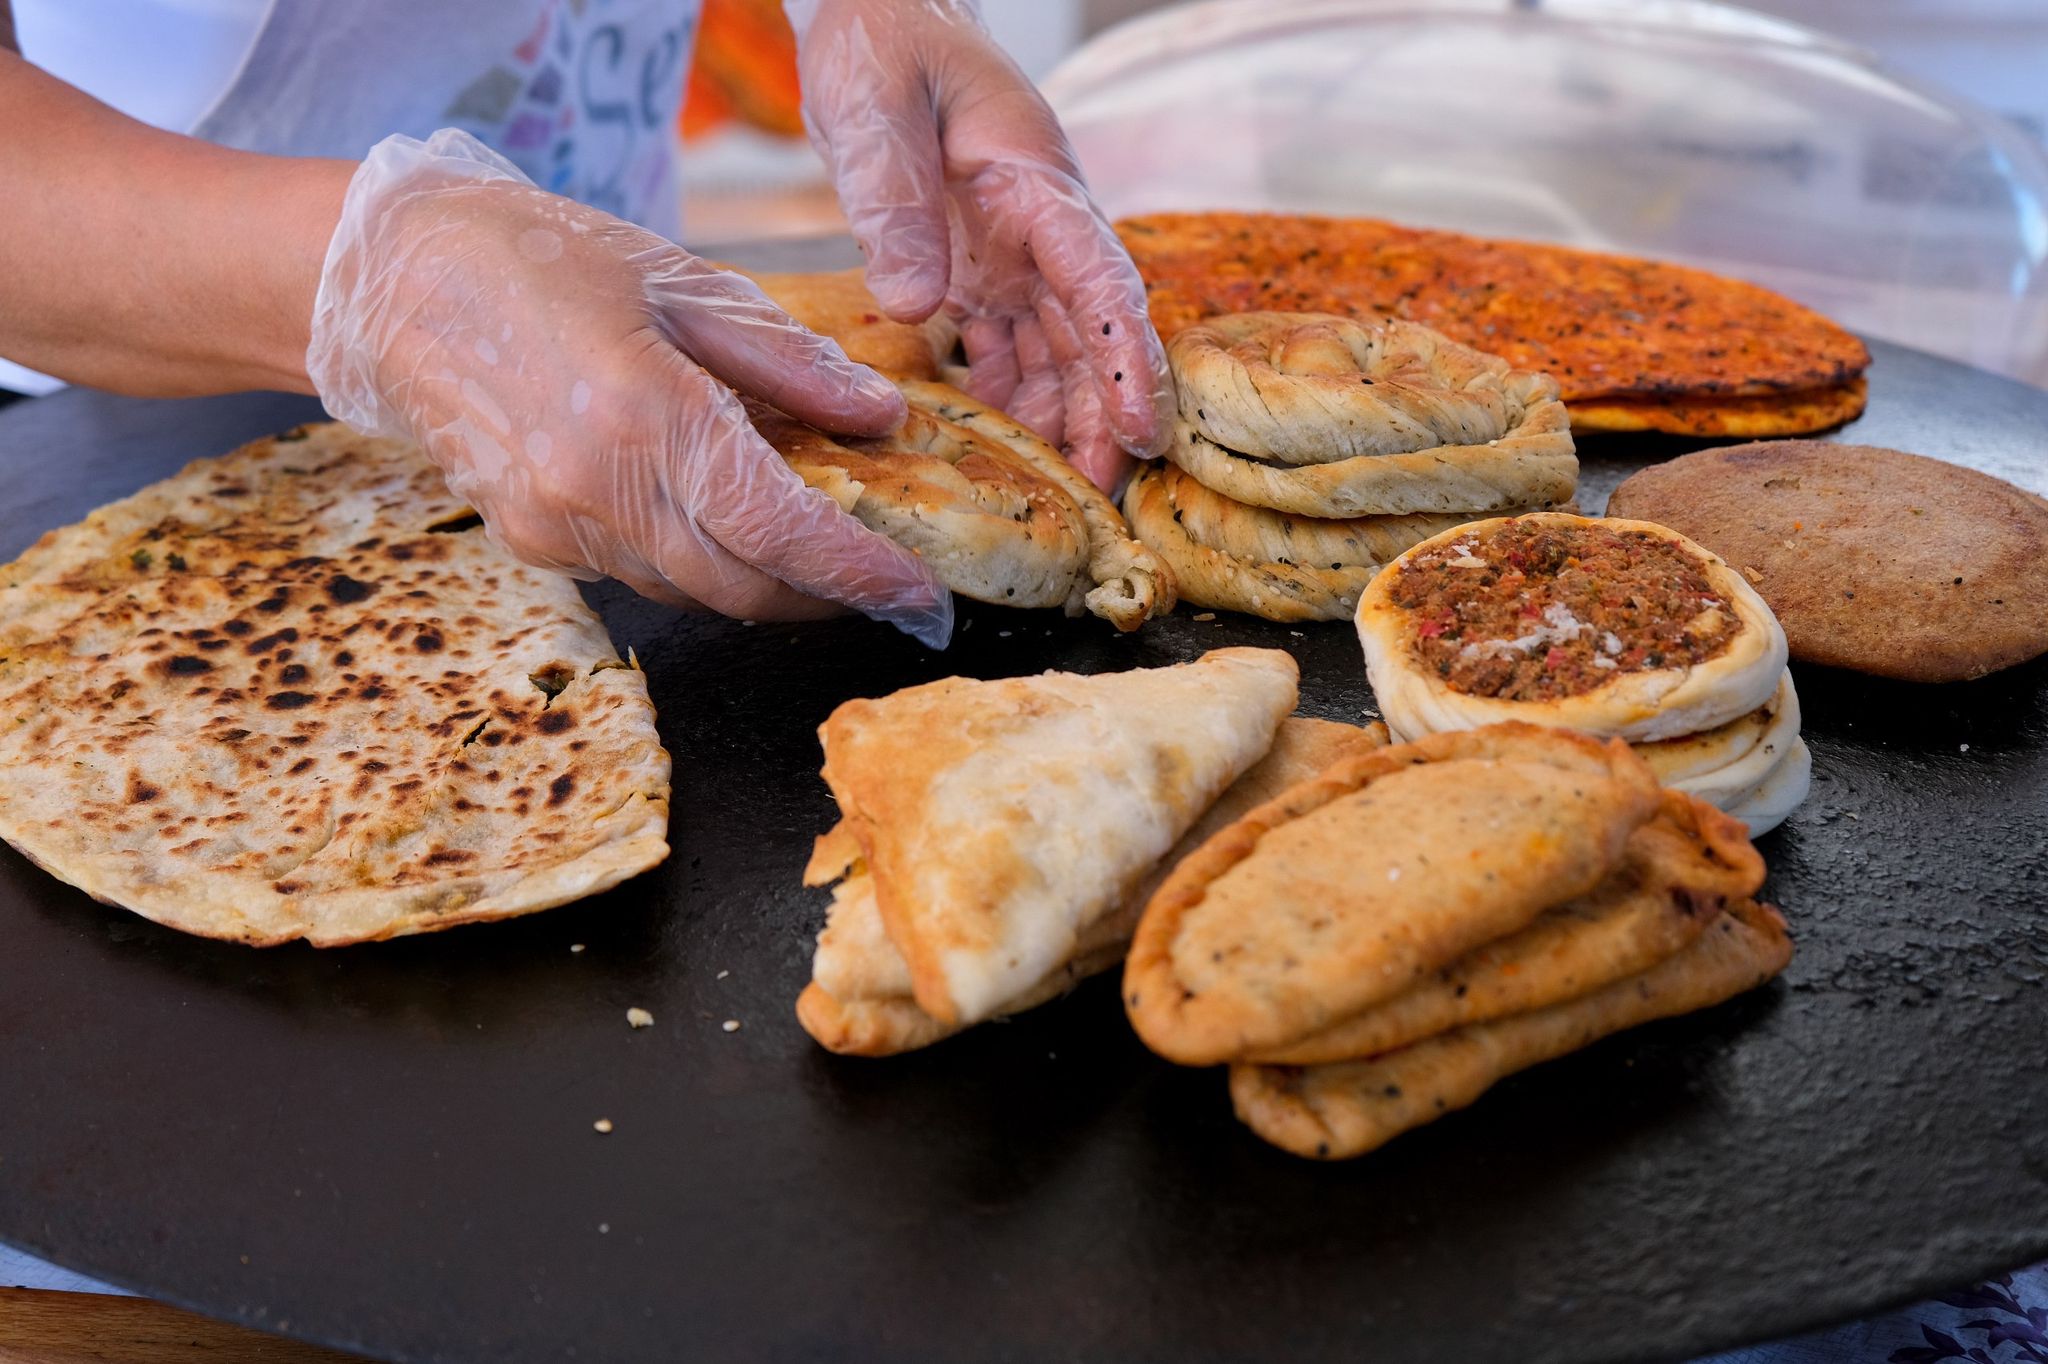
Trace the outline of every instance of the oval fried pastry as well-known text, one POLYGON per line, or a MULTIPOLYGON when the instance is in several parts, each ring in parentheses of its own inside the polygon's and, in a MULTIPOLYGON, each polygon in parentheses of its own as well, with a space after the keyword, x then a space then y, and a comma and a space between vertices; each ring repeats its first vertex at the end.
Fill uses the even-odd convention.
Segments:
POLYGON ((1482 944, 1522 929, 1546 910, 1593 889, 1619 862, 1630 837, 1660 806, 1655 778, 1626 745, 1520 723, 1432 737, 1344 761, 1226 827, 1176 869, 1148 904, 1127 962, 1123 993, 1134 1028, 1154 1051, 1186 1065, 1216 1064, 1298 1041, 1403 991, 1482 944))
POLYGON ((1567 1001, 1652 967, 1689 945, 1733 901, 1753 895, 1762 885, 1766 868, 1737 820, 1683 793, 1666 789, 1658 814, 1631 836, 1622 865, 1590 893, 1543 914, 1527 928, 1479 948, 1400 995, 1302 1041, 1253 1058, 1264 1063, 1302 1065, 1327 1063, 1379 1055, 1449 1030, 1567 1001))
POLYGON ((1793 951, 1783 918, 1772 907, 1747 900, 1732 907, 1692 944, 1649 970, 1568 1002, 1447 1032, 1378 1057, 1319 1066, 1232 1065, 1229 1085, 1236 1115, 1264 1139, 1294 1154, 1321 1160, 1360 1156, 1448 1112, 1469 1105, 1500 1079, 1642 1023, 1709 1007, 1762 984, 1783 969, 1793 951))

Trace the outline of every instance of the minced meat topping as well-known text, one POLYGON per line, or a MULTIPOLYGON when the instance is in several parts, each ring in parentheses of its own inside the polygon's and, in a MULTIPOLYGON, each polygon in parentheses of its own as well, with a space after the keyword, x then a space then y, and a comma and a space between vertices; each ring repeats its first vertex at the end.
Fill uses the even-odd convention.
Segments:
POLYGON ((1454 691, 1507 700, 1554 699, 1587 693, 1621 673, 1698 664, 1720 652, 1741 628, 1741 621, 1713 589, 1695 562, 1674 544, 1644 532, 1514 521, 1485 537, 1468 536, 1404 563, 1392 587, 1391 600, 1414 617, 1413 647, 1420 660, 1454 691))

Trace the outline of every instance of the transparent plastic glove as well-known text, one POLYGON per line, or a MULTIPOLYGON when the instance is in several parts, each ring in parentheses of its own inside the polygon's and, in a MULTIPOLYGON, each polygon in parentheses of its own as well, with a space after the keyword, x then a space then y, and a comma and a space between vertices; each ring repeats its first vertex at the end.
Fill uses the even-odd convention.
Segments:
POLYGON ((513 167, 467 134, 443 130, 425 143, 399 136, 379 143, 354 176, 324 266, 312 326, 307 372, 331 414, 361 430, 417 440, 504 547, 526 562, 587 577, 610 575, 651 598, 747 618, 794 619, 829 614, 837 601, 894 624, 936 648, 951 634, 952 599, 915 556, 848 517, 824 494, 808 488, 754 430, 730 385, 824 428, 883 434, 905 416, 896 388, 778 309, 749 281, 714 268, 654 234, 536 188, 513 167))
POLYGON ((920 321, 943 306, 960 329, 970 362, 970 390, 1058 444, 1096 484, 1113 491, 1131 467, 1119 450, 1156 455, 1166 441, 1171 392, 1162 347, 1148 319, 1143 285, 1124 248, 1092 201, 1056 117, 1014 63, 990 40, 968 0, 784 0, 796 32, 807 125, 832 171, 839 197, 867 258, 867 281, 887 313, 901 321, 920 321))

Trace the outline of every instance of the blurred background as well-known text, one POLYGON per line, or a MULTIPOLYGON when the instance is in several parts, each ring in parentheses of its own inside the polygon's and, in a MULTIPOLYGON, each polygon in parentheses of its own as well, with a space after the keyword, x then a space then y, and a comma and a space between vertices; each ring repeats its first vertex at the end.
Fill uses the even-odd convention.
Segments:
MULTIPOLYGON (((1065 119, 1097 196, 1112 215, 1169 208, 1273 208, 1361 215, 1687 260, 1774 286, 1860 330, 2048 385, 2048 0, 1587 0, 980 0, 988 24, 1065 119)), ((845 226, 801 126, 792 40, 778 0, 706 0, 683 113, 685 235, 696 246, 839 233, 845 226)), ((23 48, 30 58, 152 122, 186 128, 239 64, 261 0, 15 0, 23 48)))

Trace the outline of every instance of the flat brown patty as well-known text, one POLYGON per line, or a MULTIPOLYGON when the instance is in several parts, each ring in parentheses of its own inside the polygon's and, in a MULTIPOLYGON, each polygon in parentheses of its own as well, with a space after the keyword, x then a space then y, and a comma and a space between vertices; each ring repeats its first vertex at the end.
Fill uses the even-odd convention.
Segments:
POLYGON ((1669 524, 1720 555, 1751 581, 1782 622, 1792 658, 1912 681, 1959 681, 2008 667, 2048 651, 2048 501, 1991 476, 1933 459, 1889 449, 1809 441, 1777 441, 1700 451, 1634 474, 1612 495, 1610 514, 1669 524))
POLYGON ((1470 695, 1529 702, 1585 694, 1623 673, 1701 663, 1721 651, 1740 628, 1740 621, 1716 593, 1693 558, 1676 545, 1640 531, 1617 531, 1597 526, 1564 527, 1516 521, 1422 554, 1399 568, 1389 598, 1415 618, 1412 645, 1420 661, 1451 689, 1470 695))

